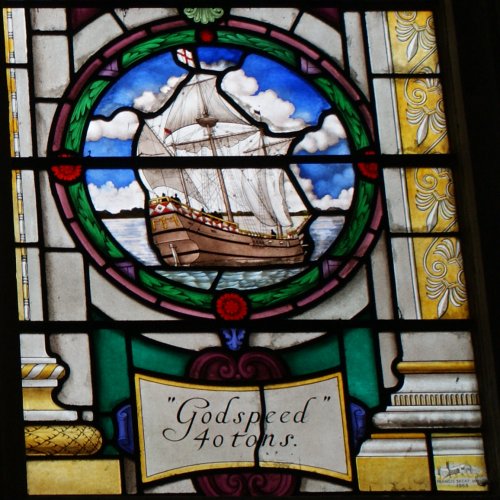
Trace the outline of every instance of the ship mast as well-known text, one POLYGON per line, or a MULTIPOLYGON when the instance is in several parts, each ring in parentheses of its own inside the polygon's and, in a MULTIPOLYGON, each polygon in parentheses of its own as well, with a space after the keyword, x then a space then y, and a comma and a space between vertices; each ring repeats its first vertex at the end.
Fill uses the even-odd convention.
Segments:
MULTIPOLYGON (((266 156, 268 155, 267 146, 265 141, 265 137, 263 125, 259 126, 259 127, 261 146, 262 150, 264 154, 262 155, 266 156)), ((273 218, 276 225, 277 231, 277 235, 275 235, 279 238, 283 238, 283 228, 279 222, 277 218, 273 218)))
MULTIPOLYGON (((203 105, 203 115, 196 119, 199 126, 206 128, 208 139, 213 156, 218 156, 216 145, 212 132, 213 127, 217 124, 218 120, 217 118, 209 116, 207 105, 203 94, 199 85, 198 90, 201 101, 203 105)), ((220 184, 221 192, 227 215, 228 222, 234 222, 234 218, 232 212, 225 182, 222 172, 220 168, 216 168, 216 172, 219 184, 220 184)))

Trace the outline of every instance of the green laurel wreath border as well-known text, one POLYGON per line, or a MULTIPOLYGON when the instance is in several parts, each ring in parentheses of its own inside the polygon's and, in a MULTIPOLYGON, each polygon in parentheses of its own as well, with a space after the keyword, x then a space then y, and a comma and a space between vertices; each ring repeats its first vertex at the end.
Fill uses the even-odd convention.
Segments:
MULTIPOLYGON (((341 233, 326 257, 345 258, 354 250, 368 224, 377 189, 373 182, 360 177, 354 199, 354 205, 349 223, 341 233)), ((96 217, 84 186, 84 182, 80 180, 66 188, 77 218, 86 234, 104 256, 113 263, 127 258, 96 217)), ((253 312, 282 305, 317 288, 322 283, 321 261, 312 266, 305 272, 283 284, 274 285, 263 291, 252 291, 244 294, 249 302, 253 312)), ((198 291, 181 284, 174 284, 169 280, 142 268, 138 268, 138 279, 143 288, 156 295, 180 305, 197 310, 212 311, 213 293, 208 291, 198 291)), ((318 76, 311 81, 320 89, 342 117, 357 151, 370 146, 370 141, 363 120, 344 90, 337 85, 329 78, 318 76)), ((71 115, 64 142, 66 149, 79 153, 83 139, 83 131, 95 103, 104 91, 113 81, 101 79, 95 79, 84 87, 71 115)), ((121 64, 123 68, 128 68, 139 63, 143 59, 157 53, 183 45, 195 43, 195 30, 187 29, 176 32, 166 33, 138 43, 121 54, 121 64)), ((260 50, 300 72, 299 61, 295 53, 277 43, 253 34, 238 33, 227 30, 217 30, 218 42, 229 45, 242 46, 260 50)))

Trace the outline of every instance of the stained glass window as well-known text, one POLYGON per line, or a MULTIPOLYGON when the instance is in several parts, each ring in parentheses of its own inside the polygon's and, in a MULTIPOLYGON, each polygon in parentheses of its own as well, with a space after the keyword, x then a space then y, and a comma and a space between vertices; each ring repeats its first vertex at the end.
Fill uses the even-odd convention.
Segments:
POLYGON ((462 225, 456 213, 468 207, 456 203, 457 156, 448 130, 450 120, 435 24, 437 12, 430 2, 407 12, 384 3, 370 8, 367 1, 328 6, 187 8, 174 6, 112 8, 14 5, 3 8, 10 167, 18 313, 12 338, 20 347, 27 495, 105 495, 294 496, 310 494, 381 492, 487 492, 488 486, 473 341, 475 336, 462 253, 462 225))

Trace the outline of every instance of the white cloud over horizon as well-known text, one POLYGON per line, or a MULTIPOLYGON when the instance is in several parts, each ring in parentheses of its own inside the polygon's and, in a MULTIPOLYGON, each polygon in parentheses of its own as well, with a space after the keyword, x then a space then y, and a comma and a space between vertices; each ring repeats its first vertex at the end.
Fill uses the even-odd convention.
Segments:
POLYGON ((145 198, 144 193, 138 182, 134 180, 127 186, 117 188, 111 180, 101 186, 97 186, 91 182, 88 186, 90 195, 96 210, 101 211, 106 210, 111 213, 116 214, 123 210, 129 210, 135 208, 144 208, 145 202, 145 198))

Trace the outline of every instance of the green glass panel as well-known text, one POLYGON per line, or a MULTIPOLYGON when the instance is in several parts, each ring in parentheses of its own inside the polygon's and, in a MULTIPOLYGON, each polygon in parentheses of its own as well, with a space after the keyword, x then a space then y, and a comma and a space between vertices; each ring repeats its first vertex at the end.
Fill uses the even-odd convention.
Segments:
POLYGON ((307 291, 314 287, 319 279, 319 270, 314 268, 305 274, 280 288, 262 292, 253 293, 249 294, 249 298, 255 307, 261 307, 269 305, 274 305, 282 301, 286 300, 290 297, 296 295, 302 291, 307 291))
POLYGON ((281 46, 270 41, 255 36, 242 33, 237 33, 226 31, 220 31, 218 34, 218 41, 248 47, 254 49, 261 50, 292 66, 296 66, 297 62, 297 58, 293 52, 284 48, 281 46))
POLYGON ((200 307, 207 310, 211 308, 211 303, 212 299, 210 294, 187 289, 172 285, 162 279, 142 270, 139 270, 139 280, 151 290, 158 294, 182 304, 188 306, 200 307))
POLYGON ((120 403, 130 397, 130 390, 128 378, 128 367, 125 335, 120 331, 108 329, 94 331, 91 337, 92 345, 94 353, 94 379, 97 387, 96 394, 96 400, 98 408, 102 412, 110 412, 120 403))
POLYGON ((125 69, 138 61, 152 54, 183 43, 190 43, 194 42, 194 30, 186 30, 180 32, 162 35, 143 42, 137 45, 132 49, 124 53, 122 57, 122 64, 125 69))
POLYGON ((356 149, 361 149, 369 146, 370 142, 362 123, 359 115, 343 90, 342 90, 331 81, 325 78, 317 78, 315 81, 319 87, 325 91, 328 97, 339 109, 341 111, 340 116, 343 118, 351 136, 356 149))
POLYGON ((352 222, 348 225, 346 230, 337 241, 332 251, 332 256, 336 256, 338 257, 346 255, 351 251, 361 235, 370 215, 372 201, 375 191, 375 186, 368 182, 360 182, 358 189, 358 195, 356 198, 352 222))
POLYGON ((298 348, 290 349, 282 354, 283 358, 288 366, 292 375, 297 376, 309 375, 321 371, 331 369, 340 365, 339 343, 337 335, 326 335, 317 341, 310 342, 298 348))
MULTIPOLYGON (((134 338, 131 342, 133 364, 136 369, 145 369, 157 372, 166 375, 185 376, 187 367, 193 356, 193 352, 169 346, 143 338, 134 338)), ((177 334, 182 336, 182 333, 177 334)))
POLYGON ((112 416, 106 416, 101 416, 98 420, 100 429, 102 433, 104 441, 102 452, 105 456, 118 456, 119 452, 113 444, 110 444, 114 441, 115 435, 115 425, 112 416))
POLYGON ((345 357, 347 376, 348 391, 350 395, 362 401, 369 407, 376 407, 379 403, 378 377, 375 362, 375 348, 371 330, 359 328, 345 331, 343 339, 344 343, 345 357))

